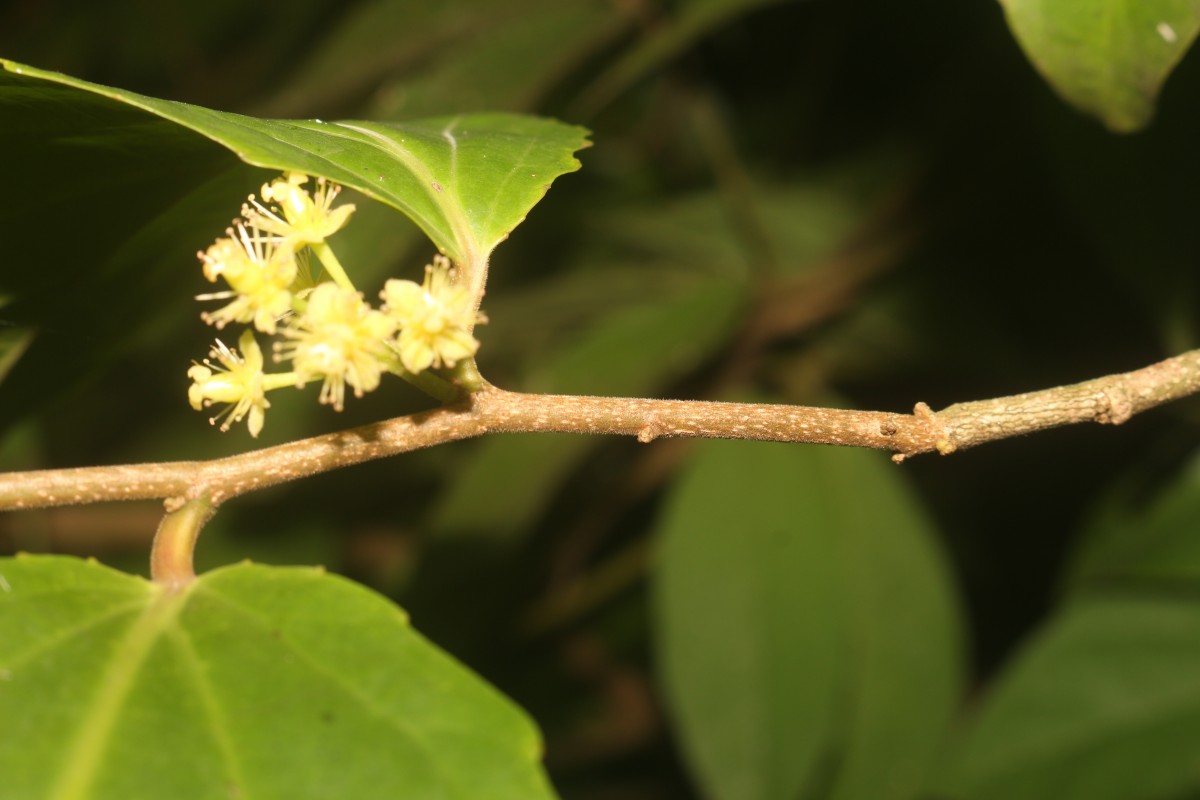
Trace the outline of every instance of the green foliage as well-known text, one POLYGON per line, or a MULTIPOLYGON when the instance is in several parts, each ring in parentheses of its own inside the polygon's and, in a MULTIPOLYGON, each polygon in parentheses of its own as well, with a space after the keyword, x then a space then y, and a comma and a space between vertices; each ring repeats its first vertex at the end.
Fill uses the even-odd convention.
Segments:
POLYGON ((8 297, 2 321, 26 330, 27 357, 8 365, 22 392, 0 392, 0 427, 7 427, 61 391, 68 383, 108 369, 131 343, 145 339, 146 328, 193 311, 189 292, 175 291, 178 265, 194 257, 195 251, 229 224, 230 198, 239 198, 262 179, 223 150, 171 123, 89 93, 71 90, 0 71, 0 149, 20 156, 6 158, 6 178, 13 193, 3 207, 6 230, 21 233, 7 237, 7 268, 0 271, 0 292, 8 297))
POLYGON ((947 735, 961 687, 959 620, 949 578, 931 540, 932 532, 898 475, 864 452, 708 441, 702 445, 670 497, 661 524, 656 593, 657 627, 663 688, 705 795, 714 798, 908 798, 919 791, 947 735))
POLYGON ((1139 0, 1002 0, 1013 33, 1043 76, 1065 100, 1102 120, 1115 131, 1126 132, 1144 127, 1151 118, 1162 85, 1200 32, 1200 7, 1192 0, 1159 0, 1150 3, 1139 0))
MULTIPOLYGON (((899 410, 1034 389, 1142 365, 1200 341, 1193 152, 1199 137, 1194 2, 1004 2, 1009 27, 988 3, 528 0, 320 2, 276 16, 237 3, 183 4, 154 15, 130 0, 32 15, 0 10, 9 58, 0 76, 4 259, 0 264, 0 458, 5 469, 203 458, 245 450, 248 439, 217 434, 186 406, 184 371, 203 347, 193 295, 208 290, 193 254, 213 242, 245 195, 286 167, 339 179, 359 210, 333 243, 364 292, 417 271, 437 246, 464 260, 492 260, 479 365, 496 385, 532 391, 703 398, 753 394, 809 405, 837 394, 856 407, 899 410), (585 167, 529 213, 586 143, 583 124, 597 133, 585 167), (1011 36, 1056 92, 1105 126, 1047 99, 1011 36)), ((246 796, 670 798, 1089 798, 1183 800, 1200 792, 1192 745, 1197 736, 1196 468, 1200 418, 1185 404, 1116 428, 1049 435, 895 467, 880 454, 770 445, 505 436, 417 453, 228 502, 200 539, 198 563, 324 561, 389 598, 313 570, 217 567, 174 600, 140 579, 65 557, 0 559, 0 796, 223 797, 233 782, 246 796)), ((138 572, 160 507, 127 506, 0 515, 0 548, 86 554, 138 572)), ((304 399, 273 401, 267 445, 429 407, 405 387, 351 404, 340 418, 304 399)))
POLYGON ((1191 797, 1200 778, 1194 744, 1200 736, 1200 700, 1194 668, 1200 659, 1200 607, 1194 599, 1111 595, 1083 598, 1060 612, 1015 661, 984 703, 951 765, 945 796, 981 800, 1020 797, 1032 800, 1120 800, 1124 798, 1191 797))
POLYGON ((537 733, 524 714, 410 628, 404 614, 383 598, 348 581, 313 569, 275 569, 246 564, 211 571, 177 595, 139 578, 74 559, 29 556, 0 559, 0 712, 7 723, 0 758, 7 797, 55 800, 118 797, 210 798, 215 797, 363 798, 430 797, 527 799, 553 796, 537 762, 541 748, 537 733))
POLYGON ((1200 510, 1200 488, 1194 461, 1160 495, 1139 503, 1115 491, 1095 521, 1086 529, 1070 575, 1068 600, 1015 658, 977 711, 947 768, 947 795, 966 798, 1073 798, 1188 797, 1200 780, 1193 743, 1200 737, 1200 698, 1194 668, 1200 659, 1200 606, 1195 597, 1200 568, 1195 521, 1200 510))
POLYGON ((1200 461, 1194 459, 1179 470, 1172 483, 1163 488, 1157 496, 1140 502, 1115 491, 1084 532, 1083 539, 1068 573, 1070 590, 1075 594, 1126 588, 1148 593, 1163 589, 1200 585, 1200 539, 1194 535, 1194 522, 1200 514, 1200 461))
POLYGON ((390 125, 374 123, 264 120, 151 98, 0 59, 0 106, 21 110, 21 123, 0 133, 0 147, 26 155, 13 178, 17 187, 40 198, 39 202, 17 206, 14 224, 26 230, 26 242, 17 246, 15 262, 30 262, 46 256, 33 232, 58 224, 78 205, 97 202, 95 187, 121 185, 140 194, 135 205, 142 217, 95 214, 81 234, 96 243, 91 256, 106 263, 98 276, 87 262, 61 255, 69 270, 93 286, 65 306, 59 292, 62 280, 36 270, 13 270, 0 287, 17 297, 13 314, 28 326, 21 338, 6 337, 4 364, 7 373, 40 326, 84 331, 101 352, 98 357, 77 341, 68 345, 51 340, 41 358, 59 362, 40 388, 0 405, 6 419, 25 412, 31 399, 51 392, 66 370, 103 359, 112 345, 108 329, 128 330, 127 319, 151 306, 163 273, 185 260, 196 220, 213 219, 210 236, 222 230, 216 214, 228 214, 230 189, 223 179, 231 174, 245 181, 246 173, 180 132, 189 129, 227 147, 249 165, 325 176, 402 210, 444 251, 481 281, 486 274, 488 256, 543 196, 555 178, 579 167, 571 153, 587 144, 584 129, 551 120, 507 114, 482 114, 390 125), (111 150, 136 156, 135 164, 122 164, 122 157, 106 163, 95 154, 111 150), (167 126, 122 107, 146 110, 181 127, 167 126), (56 193, 38 192, 35 187, 58 174, 56 193), (164 164, 164 174, 146 171, 144 158, 164 164), (214 185, 228 194, 215 206, 214 185), (217 179, 193 166, 200 160, 217 179))
MULTIPOLYGON (((580 166, 570 154, 586 145, 585 130, 550 120, 504 114, 477 114, 390 125, 366 121, 265 120, 147 97, 0 59, 0 66, 10 72, 53 84, 11 83, 22 102, 52 102, 62 105, 78 102, 56 85, 94 93, 152 113, 194 131, 232 150, 245 162, 260 167, 323 176, 391 205, 411 217, 439 248, 459 264, 485 262, 492 249, 510 233, 543 196, 555 178, 580 166)), ((115 138, 105 143, 111 147, 133 147, 134 143, 115 138)))

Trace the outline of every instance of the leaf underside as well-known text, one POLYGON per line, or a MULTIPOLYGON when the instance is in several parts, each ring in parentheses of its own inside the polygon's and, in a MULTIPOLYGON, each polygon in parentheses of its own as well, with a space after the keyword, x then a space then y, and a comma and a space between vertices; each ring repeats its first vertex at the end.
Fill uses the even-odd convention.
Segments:
POLYGON ((1185 0, 1002 0, 1010 27, 1025 52, 1052 87, 1069 103, 1098 118, 1116 132, 1129 132, 1143 127, 1150 121, 1162 86, 1200 31, 1200 2, 1185 0))
POLYGON ((587 145, 586 130, 548 119, 512 114, 474 114, 397 124, 266 120, 147 97, 0 59, 0 151, 18 155, 5 161, 6 192, 0 206, 10 236, 5 269, 0 269, 0 335, 0 374, 21 392, 0 392, 0 430, 45 407, 68 385, 109 369, 130 347, 144 347, 150 328, 161 332, 196 313, 192 296, 206 290, 194 254, 219 236, 247 194, 271 176, 257 168, 295 170, 337 181, 404 213, 420 226, 437 247, 481 278, 490 251, 521 222, 558 176, 579 168, 573 152, 587 145))
POLYGON ((54 94, 61 102, 70 103, 73 92, 85 91, 146 111, 203 135, 234 152, 241 160, 256 166, 321 176, 358 190, 405 213, 415 221, 445 253, 459 263, 478 262, 512 231, 545 193, 554 179, 580 167, 572 153, 588 145, 586 129, 549 119, 509 113, 482 113, 398 123, 357 121, 267 120, 144 96, 0 59, 0 67, 30 80, 2 83, 4 90, 54 94))

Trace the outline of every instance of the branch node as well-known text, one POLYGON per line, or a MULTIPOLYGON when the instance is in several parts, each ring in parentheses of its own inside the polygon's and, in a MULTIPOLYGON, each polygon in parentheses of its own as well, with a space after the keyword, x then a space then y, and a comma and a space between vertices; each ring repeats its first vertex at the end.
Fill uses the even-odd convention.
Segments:
POLYGON ((1097 415, 1097 422, 1104 424, 1120 425, 1130 419, 1134 413, 1133 399, 1126 388, 1119 386, 1111 386, 1103 389, 1102 394, 1106 408, 1097 415))
POLYGON ((637 439, 640 443, 647 444, 653 441, 664 433, 664 429, 660 422, 657 418, 653 418, 638 430, 637 439))
POLYGON ((933 410, 924 402, 918 402, 914 407, 914 416, 925 424, 931 435, 935 448, 939 454, 944 456, 954 453, 957 449, 957 445, 953 440, 953 435, 939 419, 933 410))

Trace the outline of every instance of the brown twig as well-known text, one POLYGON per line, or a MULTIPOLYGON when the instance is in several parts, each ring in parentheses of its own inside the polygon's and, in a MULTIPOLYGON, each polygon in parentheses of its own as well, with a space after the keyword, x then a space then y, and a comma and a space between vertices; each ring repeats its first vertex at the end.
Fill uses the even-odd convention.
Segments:
POLYGON ((877 448, 895 452, 894 461, 934 450, 944 455, 983 443, 1079 422, 1120 424, 1141 411, 1200 391, 1200 353, 1198 349, 1132 372, 1021 395, 957 404, 936 413, 920 402, 912 414, 762 404, 525 394, 485 386, 466 400, 434 410, 221 459, 6 473, 0 475, 0 509, 20 509, 120 500, 167 498, 178 504, 205 497, 214 505, 254 490, 342 467, 448 442, 501 432, 561 432, 634 436, 643 443, 666 437, 697 437, 816 443, 877 448))

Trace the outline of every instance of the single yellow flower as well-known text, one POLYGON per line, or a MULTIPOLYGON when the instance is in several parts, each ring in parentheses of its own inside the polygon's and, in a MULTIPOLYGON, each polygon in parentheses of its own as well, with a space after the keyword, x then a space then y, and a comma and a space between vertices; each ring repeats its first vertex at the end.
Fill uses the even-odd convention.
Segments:
POLYGON ((359 293, 327 282, 316 287, 308 297, 305 312, 296 315, 282 332, 290 341, 277 346, 279 357, 292 360, 297 385, 302 386, 310 380, 324 378, 319 402, 332 405, 338 411, 344 408, 345 386, 349 384, 357 397, 377 388, 389 357, 386 341, 395 330, 395 322, 379 311, 371 309, 359 293))
POLYGON ((478 349, 479 343, 468 330, 477 317, 470 292, 456 284, 449 260, 437 255, 433 264, 427 266, 423 284, 395 279, 387 281, 381 296, 385 301, 383 309, 397 324, 400 332, 393 344, 405 369, 417 374, 430 367, 453 366, 460 361, 472 357, 478 349))
POLYGON ((352 204, 344 204, 335 209, 331 205, 342 187, 318 177, 315 197, 302 187, 309 179, 306 174, 290 172, 283 177, 262 186, 262 203, 251 194, 248 204, 243 206, 243 215, 251 224, 292 244, 296 249, 321 242, 343 227, 356 207, 352 204), (263 203, 276 203, 277 207, 269 207, 263 203))
POLYGON ((262 352, 251 331, 247 329, 238 341, 242 356, 218 340, 210 352, 210 357, 220 363, 216 364, 206 358, 202 364, 194 364, 187 373, 193 382, 188 392, 189 402, 194 409, 201 410, 216 404, 228 404, 224 410, 209 420, 213 424, 224 416, 220 429, 225 432, 234 424, 248 417, 248 429, 252 437, 257 437, 263 427, 266 408, 270 406, 265 396, 262 352))
POLYGON ((297 276, 297 264, 293 249, 276 237, 264 235, 260 229, 238 222, 236 228, 228 230, 229 236, 218 240, 205 251, 198 253, 206 278, 214 283, 221 276, 229 286, 230 290, 199 295, 198 300, 233 300, 229 304, 215 311, 202 314, 202 320, 220 329, 230 322, 252 323, 260 332, 275 334, 277 320, 291 309, 292 295, 290 289, 297 276))

